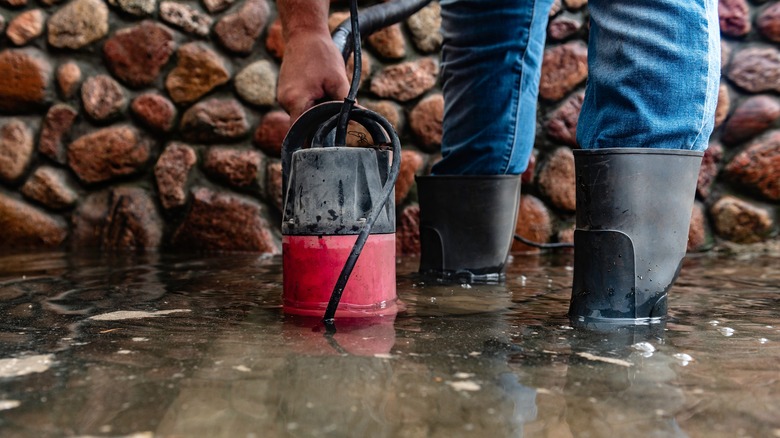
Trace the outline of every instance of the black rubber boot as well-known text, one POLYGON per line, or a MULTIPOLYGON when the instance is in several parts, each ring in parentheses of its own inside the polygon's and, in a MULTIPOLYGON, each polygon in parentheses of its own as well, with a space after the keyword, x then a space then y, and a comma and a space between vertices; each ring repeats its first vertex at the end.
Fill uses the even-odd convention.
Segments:
POLYGON ((576 175, 576 218, 573 290, 569 313, 573 323, 578 325, 609 324, 641 324, 667 315, 667 293, 677 277, 686 249, 687 239, 698 173, 703 153, 693 151, 627 148, 574 151, 576 175))
POLYGON ((460 176, 445 175, 416 177, 420 209, 421 273, 459 282, 491 283, 503 281, 506 260, 513 241, 520 196, 520 175, 460 176))

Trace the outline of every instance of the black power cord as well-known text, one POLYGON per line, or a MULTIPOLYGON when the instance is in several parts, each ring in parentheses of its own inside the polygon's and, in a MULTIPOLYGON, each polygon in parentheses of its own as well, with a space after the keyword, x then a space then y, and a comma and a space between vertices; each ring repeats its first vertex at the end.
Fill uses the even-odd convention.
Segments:
POLYGON ((537 248, 544 249, 555 249, 574 248, 574 244, 566 242, 554 243, 541 243, 529 240, 523 237, 518 234, 514 234, 514 239, 526 245, 537 248))
POLYGON ((350 7, 350 18, 352 29, 353 58, 354 62, 353 71, 353 76, 349 92, 338 115, 331 118, 322 125, 315 136, 315 140, 322 137, 322 133, 331 131, 335 122, 336 134, 335 146, 344 146, 345 142, 348 123, 351 118, 362 121, 368 126, 372 122, 382 128, 389 138, 392 149, 392 164, 378 202, 371 211, 363 228, 359 234, 335 285, 323 318, 323 323, 326 328, 326 333, 331 335, 336 332, 335 321, 335 316, 340 300, 350 276, 369 236, 372 228, 388 201, 392 192, 399 173, 401 154, 401 146, 400 141, 392 125, 383 117, 377 113, 364 109, 354 107, 355 100, 360 82, 361 68, 361 41, 358 18, 357 0, 351 0, 350 7))

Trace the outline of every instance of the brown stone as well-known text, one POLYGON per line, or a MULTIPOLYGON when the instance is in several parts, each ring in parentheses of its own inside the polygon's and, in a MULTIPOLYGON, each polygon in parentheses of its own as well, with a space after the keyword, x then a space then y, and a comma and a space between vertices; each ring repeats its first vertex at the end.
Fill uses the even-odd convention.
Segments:
POLYGON ((208 36, 213 19, 209 16, 196 8, 187 4, 171 1, 164 1, 160 3, 159 14, 161 20, 188 33, 203 37, 208 36))
POLYGON ((81 70, 76 62, 66 62, 58 67, 57 72, 57 81, 60 91, 64 98, 68 99, 74 95, 81 80, 81 70))
POLYGON ((69 140, 69 136, 71 128, 78 115, 77 110, 66 104, 54 104, 49 110, 43 120, 41 128, 38 146, 38 151, 63 165, 66 161, 66 151, 65 146, 69 140))
POLYGON ((103 51, 108 69, 118 78, 129 86, 137 88, 152 85, 157 78, 161 69, 168 61, 175 48, 172 32, 163 26, 159 25, 152 21, 147 20, 137 25, 117 31, 103 46, 103 51))
POLYGON ((283 182, 282 184, 283 174, 282 163, 279 161, 273 161, 268 163, 266 170, 266 176, 267 180, 266 185, 266 197, 279 211, 283 211, 283 182))
POLYGON ((424 163, 423 158, 419 153, 409 150, 402 150, 399 174, 395 186, 395 203, 398 204, 402 203, 406 198, 415 182, 415 176, 420 169, 422 168, 424 163))
POLYGON ((230 79, 230 74, 224 61, 215 53, 206 46, 200 43, 188 43, 180 47, 177 52, 178 60, 177 65, 167 77, 165 85, 173 101, 180 104, 192 103, 216 87, 225 83, 230 79))
POLYGON ((747 91, 754 93, 773 90, 780 91, 780 51, 774 48, 764 47, 748 47, 739 51, 733 56, 730 67, 727 73, 729 79, 737 85, 747 91))
POLYGON ((751 28, 749 7, 745 0, 719 0, 718 11, 721 33, 725 35, 738 37, 748 34, 751 28))
POLYGON ((168 145, 160 156, 155 166, 154 171, 158 191, 161 203, 165 209, 180 207, 186 203, 186 185, 190 171, 197 161, 197 155, 193 148, 186 144, 174 142, 168 145))
POLYGON ((81 91, 82 102, 85 111, 89 116, 95 120, 102 121, 108 120, 116 117, 123 111, 127 103, 124 89, 113 79, 109 76, 105 75, 97 75, 87 79, 82 86, 81 91))
POLYGON ((276 58, 279 59, 283 58, 285 47, 281 22, 278 18, 268 27, 266 42, 266 48, 269 53, 276 58))
POLYGON ((204 143, 226 141, 240 139, 248 133, 249 127, 245 112, 242 106, 235 99, 211 99, 195 104, 183 114, 180 124, 181 136, 187 140, 204 143))
POLYGON ((105 181, 120 176, 132 174, 140 170, 148 161, 150 153, 149 141, 141 137, 136 130, 129 126, 121 125, 104 128, 83 136, 74 141, 68 148, 68 161, 72 169, 82 181, 89 183, 105 181))
POLYGON ((719 89, 717 104, 715 114, 715 128, 721 125, 728 115, 730 107, 730 99, 728 86, 724 83, 721 83, 719 89))
POLYGON ((537 183, 539 189, 542 194, 549 199, 556 208, 566 211, 574 211, 576 204, 576 193, 574 163, 574 157, 570 148, 557 148, 547 159, 539 171, 537 183))
POLYGON ((145 190, 139 187, 120 187, 111 189, 109 200, 109 208, 103 238, 103 249, 111 250, 118 249, 158 249, 162 240, 162 221, 153 200, 151 195, 145 190))
POLYGON ((283 111, 271 111, 265 115, 256 130, 253 137, 254 143, 266 154, 273 157, 280 157, 282 145, 284 139, 291 125, 291 121, 289 115, 283 111))
POLYGON ((396 231, 396 253, 400 255, 403 254, 420 254, 419 207, 418 205, 410 205, 403 209, 400 215, 396 231))
POLYGON ((156 131, 163 132, 169 132, 173 127, 176 114, 176 108, 168 99, 161 95, 156 93, 151 92, 140 95, 131 102, 131 108, 133 112, 144 125, 156 131))
POLYGON ((265 207, 258 203, 238 196, 214 192, 204 187, 193 190, 192 206, 180 227, 175 232, 172 243, 174 247, 199 250, 246 251, 276 254, 280 253, 280 248, 265 217, 266 213, 265 207))
POLYGON ((570 225, 559 229, 557 233, 557 241, 560 243, 569 243, 573 245, 574 241, 575 225, 570 225))
POLYGON ((709 197, 712 185, 717 177, 719 171, 719 167, 723 154, 723 150, 720 144, 714 143, 709 145, 708 149, 704 153, 698 177, 697 186, 697 192, 702 199, 706 199, 709 197))
POLYGON ((15 44, 21 46, 42 35, 46 18, 46 14, 40 9, 33 9, 21 13, 10 22, 6 32, 9 39, 15 44))
POLYGON ((759 95, 750 97, 741 103, 735 110, 723 127, 722 141, 727 144, 736 144, 754 137, 770 128, 780 117, 780 102, 776 99, 767 95, 759 95))
MULTIPOLYGON (((523 194, 520 199, 520 203, 516 225, 515 233, 528 240, 538 243, 548 243, 552 234, 552 224, 550 214, 547 208, 542 201, 531 195, 523 194)), ((538 253, 539 249, 514 240, 511 251, 515 252, 538 253)))
POLYGON ((689 229, 687 245, 687 251, 690 252, 700 251, 706 247, 709 240, 707 220, 704 207, 701 203, 695 202, 693 209, 689 229))
POLYGON ((388 66, 374 76, 371 81, 371 91, 380 97, 393 99, 404 102, 418 97, 435 86, 439 70, 437 62, 432 58, 421 58, 421 59, 388 66))
POLYGON ((219 12, 226 9, 233 4, 237 0, 203 0, 203 4, 210 13, 214 13, 219 12))
POLYGON ((13 50, 3 50, 0 54, 0 102, 0 111, 19 113, 37 109, 46 104, 50 99, 50 90, 51 66, 44 58, 40 52, 29 49, 17 49, 13 50))
POLYGON ((760 33, 769 40, 773 42, 780 42, 780 4, 774 3, 762 11, 756 20, 756 24, 760 33))
POLYGON ((774 225, 770 214, 764 209, 732 196, 725 196, 717 201, 710 209, 715 230, 719 236, 738 243, 753 243, 765 240, 771 232, 774 225))
POLYGON ((204 162, 204 169, 210 174, 233 187, 246 188, 254 184, 257 185, 261 180, 261 171, 263 163, 262 156, 258 151, 243 149, 237 149, 221 147, 211 147, 207 153, 204 162))
POLYGON ((551 20, 548 26, 547 31, 548 37, 552 40, 560 41, 570 37, 578 32, 582 28, 583 24, 582 19, 572 14, 564 13, 551 20))
POLYGON ((536 167, 537 157, 538 152, 535 148, 529 157, 529 159, 526 170, 522 173, 521 178, 521 185, 532 185, 534 180, 536 167))
POLYGON ((578 93, 567 99, 554 111, 550 115, 546 125, 546 130, 550 138, 556 141, 573 147, 577 146, 576 132, 578 119, 584 99, 584 93, 578 93))
POLYGON ((12 182, 20 178, 24 173, 31 160, 33 151, 33 134, 29 127, 21 120, 14 118, 9 120, 0 127, 0 180, 8 182, 12 182))
POLYGON ((42 166, 37 169, 25 183, 21 190, 25 196, 36 201, 45 206, 52 209, 61 209, 69 207, 75 204, 78 196, 68 180, 66 172, 62 170, 47 166, 42 166))
POLYGON ((104 250, 131 250, 158 249, 162 239, 162 221, 152 198, 149 193, 139 187, 119 187, 90 195, 79 207, 73 216, 73 234, 71 243, 74 248, 100 248, 104 250))
POLYGON ((68 234, 67 225, 60 218, 50 215, 39 209, 19 200, 10 197, 0 191, 0 227, 3 231, 0 241, 0 247, 7 248, 56 248, 64 241, 68 234))
POLYGON ((555 101, 562 98, 586 79, 588 74, 587 63, 587 48, 579 41, 571 42, 545 50, 540 81, 540 96, 548 100, 555 101))
POLYGON ((435 152, 440 148, 442 137, 442 128, 444 104, 444 100, 442 94, 433 94, 423 99, 414 107, 409 116, 409 124, 413 132, 417 138, 420 146, 425 152, 435 152))
POLYGON ((265 27, 270 11, 266 0, 247 0, 239 10, 235 13, 226 15, 218 21, 214 28, 214 32, 219 42, 227 49, 236 53, 245 55, 251 53, 255 43, 265 27))
POLYGON ((108 8, 103 0, 73 0, 64 5, 47 22, 49 44, 57 48, 80 49, 102 38, 107 34, 109 29, 108 16, 108 8))
POLYGON ((408 18, 406 22, 409 29, 412 35, 412 39, 416 47, 423 53, 432 53, 436 52, 440 49, 443 38, 440 30, 441 26, 441 5, 437 2, 433 2, 408 18))
POLYGON ((780 201, 780 131, 775 131, 757 140, 747 147, 730 161, 724 170, 729 178, 747 187, 773 201, 780 201))
POLYGON ((400 24, 396 24, 381 29, 368 37, 368 42, 380 57, 390 59, 400 59, 406 57, 406 44, 400 24))

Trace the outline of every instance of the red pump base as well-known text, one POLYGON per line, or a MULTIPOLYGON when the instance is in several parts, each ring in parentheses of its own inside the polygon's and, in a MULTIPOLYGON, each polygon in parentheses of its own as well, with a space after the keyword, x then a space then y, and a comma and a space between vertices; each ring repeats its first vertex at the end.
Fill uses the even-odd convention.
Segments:
MULTIPOLYGON (((283 268, 284 272, 283 301, 283 309, 285 313, 297 315, 322 317, 324 313, 339 275, 357 239, 357 235, 298 236, 285 236, 283 238, 283 268)), ((337 318, 349 317, 353 318, 395 315, 401 308, 396 294, 395 273, 395 234, 370 234, 344 290, 336 315, 337 318)))

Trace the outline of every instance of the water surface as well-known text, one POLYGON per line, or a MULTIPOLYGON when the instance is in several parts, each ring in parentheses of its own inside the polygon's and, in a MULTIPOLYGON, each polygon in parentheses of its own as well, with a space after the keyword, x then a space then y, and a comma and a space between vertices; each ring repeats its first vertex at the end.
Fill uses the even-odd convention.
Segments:
POLYGON ((285 317, 280 311, 281 260, 250 255, 85 255, 42 253, 0 257, 0 436, 7 437, 312 437, 436 437, 485 436, 602 437, 607 436, 780 437, 780 255, 735 256, 712 254, 688 258, 671 298, 668 323, 610 335, 574 330, 566 318, 571 282, 572 255, 516 256, 511 261, 506 286, 442 285, 416 277, 416 258, 400 259, 398 292, 409 309, 397 318, 356 325, 341 323, 333 340, 325 338, 317 323, 285 317))

